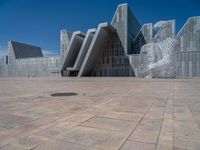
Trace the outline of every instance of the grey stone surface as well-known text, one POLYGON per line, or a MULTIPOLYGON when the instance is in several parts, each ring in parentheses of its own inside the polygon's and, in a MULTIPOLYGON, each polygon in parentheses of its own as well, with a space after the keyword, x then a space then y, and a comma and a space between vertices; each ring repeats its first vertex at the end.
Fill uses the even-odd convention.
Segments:
POLYGON ((49 141, 41 145, 40 145, 33 150, 96 150, 93 148, 85 147, 85 146, 72 143, 63 141, 62 141, 53 140, 49 141))
POLYGON ((149 79, 127 78, 47 78, 9 78, 0 80, 0 149, 14 150, 17 149, 74 149, 97 149, 113 150, 122 149, 128 150, 137 149, 164 150, 177 149, 199 150, 200 146, 200 102, 199 98, 200 82, 200 78, 188 79, 149 79), (52 97, 51 94, 56 93, 78 93, 74 96, 58 97, 52 97))
POLYGON ((156 147, 154 144, 150 144, 137 142, 127 141, 124 145, 121 150, 155 150, 155 146, 156 147))

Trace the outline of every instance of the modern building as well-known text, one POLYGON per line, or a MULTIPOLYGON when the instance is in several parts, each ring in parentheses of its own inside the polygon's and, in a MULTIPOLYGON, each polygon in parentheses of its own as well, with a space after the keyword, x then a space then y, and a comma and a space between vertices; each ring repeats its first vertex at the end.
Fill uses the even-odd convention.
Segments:
POLYGON ((178 40, 178 46, 176 64, 176 77, 200 77, 200 16, 189 18, 181 30, 176 35, 175 26, 175 20, 161 21, 153 25, 152 23, 146 23, 142 27, 130 9, 127 4, 122 4, 118 6, 111 23, 100 23, 96 28, 88 29, 87 33, 83 33, 80 31, 76 31, 72 33, 65 30, 61 30, 60 56, 52 57, 43 57, 41 49, 37 47, 15 42, 9 42, 8 47, 8 55, 3 57, 0 69, 0 76, 60 76, 58 75, 66 76, 76 76, 80 77, 87 76, 109 76, 114 77, 118 76, 133 77, 137 77, 140 69, 140 62, 139 57, 141 48, 146 44, 151 42, 165 40, 162 38, 172 38, 178 40))
POLYGON ((11 42, 8 42, 8 55, 4 56, 3 55, 2 63, 0 66, 0 75, 3 77, 29 77, 48 76, 60 76, 60 56, 48 57, 44 57, 41 48, 39 47, 29 45, 13 41, 9 41, 11 42))

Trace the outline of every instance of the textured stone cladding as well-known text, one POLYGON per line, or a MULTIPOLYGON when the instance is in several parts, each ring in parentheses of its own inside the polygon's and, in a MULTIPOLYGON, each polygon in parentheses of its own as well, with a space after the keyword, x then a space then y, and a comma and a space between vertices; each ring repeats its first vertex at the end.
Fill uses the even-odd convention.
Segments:
POLYGON ((63 60, 65 57, 67 53, 67 49, 71 38, 72 37, 72 33, 68 31, 65 29, 64 29, 60 31, 60 53, 62 61, 63 61, 63 60))
POLYGON ((192 17, 191 19, 190 17, 178 34, 177 37, 176 37, 179 43, 179 51, 177 55, 177 76, 180 77, 200 77, 200 17, 192 17))
MULTIPOLYGON (((17 57, 16 59, 16 53, 19 57, 19 54, 24 57, 25 56, 24 54, 26 54, 30 56, 27 52, 25 53, 23 53, 23 50, 30 50, 27 48, 32 47, 33 49, 33 46, 28 46, 24 44, 20 45, 18 42, 17 48, 17 52, 16 49, 16 43, 9 42, 8 47, 8 59, 7 63, 2 63, 0 68, 0 76, 3 77, 28 77, 47 76, 59 76, 60 74, 60 70, 59 72, 60 66, 60 56, 48 57, 36 57, 36 55, 34 54, 30 55, 33 57, 35 57, 36 58, 21 58, 17 57), (22 52, 19 52, 19 48, 22 49, 22 52), (25 48, 23 47, 26 46, 25 48)), ((36 50, 41 50, 40 48, 36 50)))
POLYGON ((25 77, 30 76, 34 77, 43 76, 59 76, 60 58, 61 57, 43 57, 39 58, 35 58, 23 59, 18 59, 14 61, 16 62, 12 65, 14 70, 12 70, 12 74, 9 75, 14 76, 23 76, 25 77))

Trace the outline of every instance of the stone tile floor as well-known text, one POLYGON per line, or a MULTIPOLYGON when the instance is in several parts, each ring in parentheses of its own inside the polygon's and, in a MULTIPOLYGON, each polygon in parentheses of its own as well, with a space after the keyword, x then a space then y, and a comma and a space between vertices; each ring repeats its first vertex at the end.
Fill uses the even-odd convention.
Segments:
POLYGON ((200 150, 200 79, 148 79, 126 78, 83 78, 79 79, 75 78, 9 78, 5 79, 1 78, 0 81, 0 150, 23 150, 27 149, 38 150, 139 150, 200 150))

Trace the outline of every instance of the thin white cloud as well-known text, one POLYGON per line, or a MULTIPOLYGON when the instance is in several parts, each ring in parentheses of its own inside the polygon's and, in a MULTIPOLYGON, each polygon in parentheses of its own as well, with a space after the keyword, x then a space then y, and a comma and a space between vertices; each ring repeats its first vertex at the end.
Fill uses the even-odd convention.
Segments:
POLYGON ((44 56, 48 56, 57 55, 59 54, 50 50, 42 50, 44 56))

